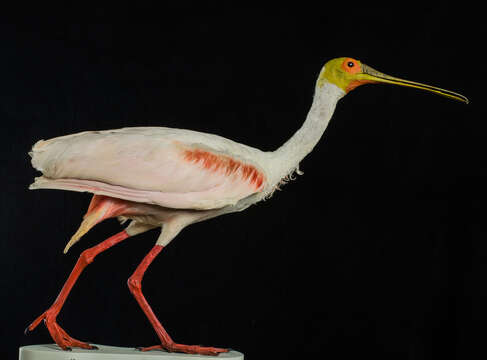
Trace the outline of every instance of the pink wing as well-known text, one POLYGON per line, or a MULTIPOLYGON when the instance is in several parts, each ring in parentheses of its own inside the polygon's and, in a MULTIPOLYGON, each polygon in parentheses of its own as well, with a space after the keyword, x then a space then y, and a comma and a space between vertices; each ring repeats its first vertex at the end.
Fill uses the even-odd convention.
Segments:
MULTIPOLYGON (((180 131, 185 136, 174 136, 176 130, 172 129, 169 137, 164 133, 153 136, 143 133, 126 131, 86 132, 53 139, 36 143, 31 154, 33 167, 43 172, 43 176, 36 179, 35 183, 31 185, 32 189, 47 188, 83 191, 134 201, 155 204, 166 207, 177 208, 208 209, 217 208, 232 204, 264 188, 266 180, 264 172, 248 160, 234 156, 188 140, 197 137, 199 133, 180 131)), ((239 144, 225 140, 235 149, 239 144)), ((243 153, 248 152, 248 148, 242 148, 243 153)), ((223 139, 218 137, 211 138, 205 140, 223 139)))

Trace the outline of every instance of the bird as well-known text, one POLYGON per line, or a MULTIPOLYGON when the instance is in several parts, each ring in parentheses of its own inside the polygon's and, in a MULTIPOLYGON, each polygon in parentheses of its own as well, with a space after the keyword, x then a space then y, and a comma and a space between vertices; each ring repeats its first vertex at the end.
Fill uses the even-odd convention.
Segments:
POLYGON ((263 151, 217 135, 182 129, 162 127, 131 127, 111 130, 87 131, 36 142, 29 153, 33 167, 42 173, 28 188, 33 189, 53 189, 93 193, 92 198, 79 228, 66 245, 64 253, 95 225, 108 218, 117 218, 122 223, 129 222, 125 229, 81 253, 70 275, 52 305, 26 328, 26 332, 33 330, 43 321, 55 343, 64 351, 73 348, 96 349, 94 345, 72 338, 57 322, 57 317, 70 292, 83 270, 102 252, 128 238, 156 228, 162 229, 156 242, 127 281, 129 289, 154 329, 161 343, 153 346, 138 348, 142 351, 159 350, 194 354, 215 355, 229 351, 223 348, 175 343, 156 316, 143 294, 141 286, 144 274, 157 255, 188 225, 231 213, 243 211, 252 205, 270 197, 283 184, 301 173, 298 165, 313 149, 324 133, 331 119, 338 101, 352 90, 364 84, 383 83, 420 89, 466 103, 470 101, 461 94, 441 88, 386 75, 353 58, 341 57, 327 61, 319 73, 315 86, 312 104, 303 124, 290 139, 274 151, 263 151))

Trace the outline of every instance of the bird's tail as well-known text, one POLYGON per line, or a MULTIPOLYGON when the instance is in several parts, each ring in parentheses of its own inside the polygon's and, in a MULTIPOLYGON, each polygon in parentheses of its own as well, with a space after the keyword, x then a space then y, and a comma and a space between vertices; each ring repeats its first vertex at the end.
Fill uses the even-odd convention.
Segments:
POLYGON ((100 195, 94 195, 91 201, 86 214, 84 215, 83 220, 79 228, 67 244, 63 252, 66 254, 72 245, 73 245, 94 226, 105 219, 119 216, 127 213, 130 206, 130 202, 123 200, 100 195))

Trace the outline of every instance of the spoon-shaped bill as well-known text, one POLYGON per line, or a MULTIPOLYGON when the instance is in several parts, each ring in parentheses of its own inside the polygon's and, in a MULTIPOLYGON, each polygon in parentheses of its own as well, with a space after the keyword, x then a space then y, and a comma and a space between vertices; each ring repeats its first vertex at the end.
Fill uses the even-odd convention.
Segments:
POLYGON ((427 91, 469 104, 468 98, 458 93, 448 90, 433 86, 420 83, 398 78, 388 75, 382 73, 364 64, 361 64, 361 68, 362 72, 356 75, 359 81, 365 83, 386 83, 409 87, 421 89, 427 91))

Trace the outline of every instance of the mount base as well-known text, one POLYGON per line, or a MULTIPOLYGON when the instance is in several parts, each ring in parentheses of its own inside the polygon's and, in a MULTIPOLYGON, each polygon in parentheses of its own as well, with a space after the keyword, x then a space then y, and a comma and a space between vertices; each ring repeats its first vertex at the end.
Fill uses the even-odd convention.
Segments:
POLYGON ((89 350, 77 348, 73 348, 72 351, 63 351, 55 344, 45 344, 41 345, 32 345, 20 347, 19 352, 19 360, 113 360, 117 359, 124 360, 179 360, 202 359, 213 360, 217 359, 234 360, 243 360, 244 356, 242 353, 232 350, 227 353, 222 353, 217 356, 213 356, 193 354, 172 353, 156 350, 142 352, 134 348, 130 348, 93 344, 98 347, 98 350, 89 350))

